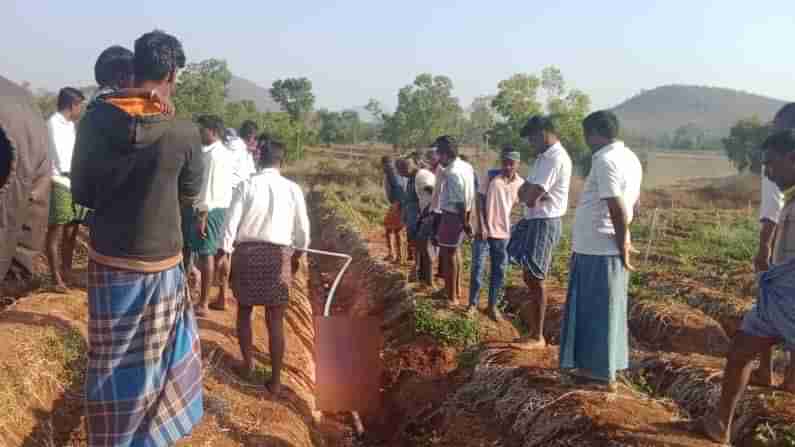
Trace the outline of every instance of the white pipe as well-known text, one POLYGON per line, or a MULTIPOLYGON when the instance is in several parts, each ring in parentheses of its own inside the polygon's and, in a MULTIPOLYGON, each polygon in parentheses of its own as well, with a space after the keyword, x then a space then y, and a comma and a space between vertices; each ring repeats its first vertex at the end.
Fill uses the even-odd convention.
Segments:
MULTIPOLYGON (((293 247, 294 250, 305 252, 310 254, 314 254, 340 258, 346 260, 334 281, 330 290, 324 306, 323 317, 329 317, 330 315, 332 302, 337 288, 344 274, 352 262, 352 256, 342 253, 331 252, 306 248, 301 248, 293 247)), ((358 412, 353 411, 352 414, 354 421, 354 426, 358 435, 362 435, 364 432, 364 428, 359 415, 358 412)))

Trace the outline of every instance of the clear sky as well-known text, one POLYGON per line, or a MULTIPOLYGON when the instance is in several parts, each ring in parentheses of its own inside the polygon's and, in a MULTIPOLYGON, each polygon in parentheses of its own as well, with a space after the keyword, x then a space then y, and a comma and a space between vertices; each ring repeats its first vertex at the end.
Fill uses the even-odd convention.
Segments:
POLYGON ((226 59, 234 73, 267 87, 277 78, 303 76, 312 79, 318 107, 337 109, 364 105, 371 96, 394 108, 398 89, 411 82, 421 71, 450 76, 465 108, 475 96, 495 93, 498 81, 518 72, 538 73, 546 65, 558 65, 570 85, 589 93, 596 108, 613 106, 643 89, 674 83, 728 87, 788 100, 795 99, 795 59, 792 45, 795 16, 793 0, 723 1, 700 0, 504 1, 306 1, 224 1, 140 0, 132 2, 0 0, 2 10, 0 74, 16 81, 30 81, 34 87, 57 88, 65 84, 87 85, 93 77, 93 64, 100 51, 113 43, 131 47, 136 36, 158 27, 181 38, 190 62, 213 57, 226 59))

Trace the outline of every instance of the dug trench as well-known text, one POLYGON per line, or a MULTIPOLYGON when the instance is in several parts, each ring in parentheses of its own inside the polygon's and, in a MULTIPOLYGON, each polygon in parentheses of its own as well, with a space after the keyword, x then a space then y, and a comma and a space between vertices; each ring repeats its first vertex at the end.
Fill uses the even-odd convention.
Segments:
MULTIPOLYGON (((617 394, 611 395, 591 386, 567 387, 559 383, 557 339, 566 290, 552 285, 546 335, 552 344, 545 349, 523 352, 510 343, 520 332, 508 320, 497 325, 480 314, 471 323, 460 311, 443 309, 428 291, 407 282, 406 271, 377 259, 384 250, 380 238, 357 226, 335 192, 317 188, 308 196, 313 226, 313 248, 352 254, 354 261, 340 286, 332 314, 354 317, 371 316, 381 320, 385 338, 382 412, 364 417, 365 436, 353 440, 350 415, 318 414, 314 400, 313 317, 318 314, 340 263, 313 256, 296 278, 292 303, 287 315, 286 398, 274 399, 263 385, 269 374, 268 342, 262 313, 258 311, 255 332, 258 367, 255 379, 243 379, 236 366, 240 360, 235 333, 235 311, 216 312, 199 322, 205 373, 205 418, 190 437, 180 442, 180 446, 458 446, 635 445, 704 446, 713 445, 696 434, 691 423, 715 403, 728 336, 714 319, 686 304, 634 299, 631 306, 632 366, 617 394)), ((77 282, 69 295, 55 295, 38 288, 0 313, 0 371, 0 446, 81 446, 86 444, 81 398, 85 349, 86 295, 77 282)), ((737 445, 782 445, 795 431, 795 402, 788 394, 753 388, 745 396, 738 420, 737 445)), ((508 312, 526 299, 522 287, 507 290, 508 312)))

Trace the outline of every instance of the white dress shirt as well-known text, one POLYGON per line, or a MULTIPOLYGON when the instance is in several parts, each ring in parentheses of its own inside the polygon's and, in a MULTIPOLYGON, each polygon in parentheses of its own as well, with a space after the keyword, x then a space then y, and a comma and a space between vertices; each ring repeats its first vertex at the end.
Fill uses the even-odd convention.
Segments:
POLYGON ((627 214, 627 223, 632 222, 634 207, 640 196, 642 177, 642 166, 636 155, 619 140, 602 148, 593 155, 592 167, 585 184, 576 212, 573 233, 573 251, 579 254, 608 256, 621 254, 615 240, 615 232, 605 198, 619 198, 623 203, 627 214))
POLYGON ((455 203, 463 203, 467 211, 471 211, 474 206, 475 193, 474 176, 474 169, 470 164, 457 157, 444 171, 444 186, 440 194, 440 210, 455 213, 459 212, 455 207, 455 203))
POLYGON ((76 136, 76 132, 75 123, 66 119, 60 112, 55 112, 47 121, 48 132, 50 140, 50 154, 52 161, 52 169, 53 180, 67 187, 70 187, 69 179, 63 176, 64 173, 69 173, 71 169, 71 162, 75 144, 76 136))
POLYGON ((418 170, 415 179, 415 187, 419 200, 420 211, 425 210, 431 203, 433 196, 433 192, 430 193, 426 192, 426 188, 434 189, 436 184, 436 178, 433 172, 423 168, 418 170))
POLYGON ((228 253, 232 253, 235 242, 267 242, 277 245, 299 248, 307 248, 310 243, 310 226, 303 192, 297 184, 283 177, 277 169, 265 169, 237 185, 235 189, 232 202, 226 214, 223 232, 223 250, 228 253))
POLYGON ((760 221, 764 220, 768 220, 775 224, 778 224, 780 214, 784 204, 784 198, 782 193, 776 184, 771 181, 764 173, 761 177, 761 191, 760 214, 760 221))
POLYGON ((529 173, 527 181, 542 188, 545 192, 533 208, 526 207, 526 219, 554 218, 563 217, 567 213, 570 182, 572 173, 572 161, 564 147, 558 142, 537 157, 529 173))
POLYGON ((202 148, 204 160, 204 181, 197 205, 198 211, 205 211, 228 208, 231 202, 234 185, 234 174, 235 162, 234 155, 220 140, 202 148))

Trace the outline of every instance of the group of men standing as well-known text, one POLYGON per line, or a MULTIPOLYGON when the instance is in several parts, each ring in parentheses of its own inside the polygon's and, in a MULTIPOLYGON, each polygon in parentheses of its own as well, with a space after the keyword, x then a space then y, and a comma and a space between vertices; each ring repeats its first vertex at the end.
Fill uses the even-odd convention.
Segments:
MULTIPOLYGON (((522 157, 512 146, 505 146, 500 153, 501 167, 477 176, 472 165, 460 158, 455 140, 448 136, 439 137, 424 158, 424 167, 416 169, 412 158, 397 160, 398 173, 408 179, 401 204, 409 241, 417 245, 416 279, 433 286, 431 267, 432 247, 439 247, 439 272, 445 283, 444 294, 449 305, 459 305, 459 249, 466 236, 472 237, 472 268, 467 312, 472 316, 477 312, 486 256, 490 259, 491 273, 486 314, 495 321, 501 319, 499 304, 507 265, 512 262, 522 267, 530 298, 519 311, 530 333, 516 341, 526 350, 545 346, 543 330, 547 302, 544 285, 562 230, 561 218, 567 213, 572 161, 559 139, 557 116, 531 117, 521 133, 534 151, 535 160, 526 179, 516 173, 522 157), (511 220, 512 210, 517 203, 525 204, 524 218, 514 227, 511 220), (404 212, 415 203, 423 203, 420 213, 404 212), (419 193, 416 186, 424 178, 419 193), (421 201, 420 192, 429 196, 421 201)), ((577 208, 573 229, 573 249, 569 286, 561 338, 561 367, 579 377, 603 382, 610 388, 615 388, 616 372, 628 367, 627 295, 631 247, 629 226, 641 190, 642 166, 636 155, 618 139, 619 121, 611 111, 599 111, 588 116, 582 123, 587 143, 592 151, 592 166, 577 208)), ((390 160, 384 160, 388 185, 396 185, 387 166, 390 160)))
POLYGON ((209 309, 224 310, 229 282, 238 302, 237 328, 245 375, 253 370, 251 317, 253 306, 266 306, 273 374, 266 386, 274 396, 281 396, 281 372, 285 348, 283 324, 292 280, 302 252, 309 244, 309 221, 301 187, 279 174, 285 155, 285 145, 267 135, 258 135, 254 122, 244 122, 237 137, 218 117, 206 115, 193 122, 176 118, 172 99, 178 72, 186 65, 182 42, 168 34, 157 30, 136 39, 134 52, 115 45, 101 54, 95 67, 99 88, 80 117, 84 95, 73 88, 60 91, 58 111, 50 120, 52 183, 47 250, 56 290, 64 292, 78 223, 85 222, 89 228, 88 267, 89 346, 85 388, 88 443, 92 446, 172 445, 188 434, 203 416, 202 365, 196 316, 207 316, 209 309), (195 256, 201 271, 201 291, 195 312, 186 278, 195 256), (210 289, 216 279, 220 284, 218 297, 208 305, 210 289), (62 262, 57 254, 61 238, 67 240, 62 262))

